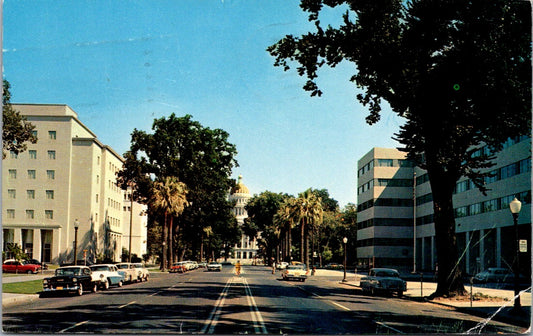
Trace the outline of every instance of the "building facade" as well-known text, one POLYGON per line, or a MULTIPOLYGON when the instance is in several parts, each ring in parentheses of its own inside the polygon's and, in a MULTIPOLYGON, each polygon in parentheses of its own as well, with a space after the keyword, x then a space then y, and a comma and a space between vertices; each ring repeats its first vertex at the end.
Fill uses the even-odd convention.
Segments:
MULTIPOLYGON (((122 168, 123 158, 110 147, 101 143, 93 132, 80 121, 76 112, 66 105, 20 104, 13 104, 14 109, 18 111, 36 127, 34 131, 39 141, 35 144, 28 144, 28 149, 21 154, 8 153, 3 162, 2 187, 2 202, 3 250, 7 252, 9 244, 18 244, 29 257, 49 263, 72 262, 75 242, 77 247, 76 259, 94 261, 98 258, 118 261, 122 252, 124 229, 124 191, 117 186, 116 173, 122 168)), ((135 230, 141 226, 142 218, 137 214, 134 215, 135 230)))
MULTIPOLYGON (((404 161, 405 153, 392 149, 374 148, 358 162, 358 259, 360 263, 373 264, 377 266, 392 266, 409 270, 435 270, 437 262, 432 196, 427 172, 404 161), (389 260, 382 250, 389 250, 397 252, 395 258, 389 260), (382 241, 383 231, 387 232, 388 241, 382 241), (389 237, 395 237, 398 241, 393 243, 389 237), (386 170, 382 165, 391 165, 386 170), (382 204, 387 204, 384 210, 382 204), (400 251, 396 245, 401 245, 400 251)), ((515 197, 523 203, 518 219, 519 238, 526 243, 526 252, 519 253, 522 274, 531 274, 531 137, 516 137, 508 140, 494 161, 495 165, 489 169, 491 176, 485 179, 485 186, 490 189, 485 197, 469 179, 462 178, 457 182, 453 198, 455 211, 457 240, 460 258, 459 265, 465 274, 474 274, 489 267, 502 267, 511 268, 516 257, 515 234, 512 217, 508 205, 515 197)), ((489 151, 486 146, 479 151, 489 151)))
MULTIPOLYGON (((254 264, 257 262, 258 246, 257 237, 251 238, 244 234, 242 234, 238 243, 234 245, 232 254, 228 260, 233 263, 240 261, 241 264, 254 264)), ((230 190, 229 201, 235 203, 233 210, 233 213, 236 218, 238 225, 242 226, 244 224, 244 220, 248 217, 245 207, 251 197, 251 195, 247 186, 243 184, 241 175, 239 175, 237 185, 230 190)))

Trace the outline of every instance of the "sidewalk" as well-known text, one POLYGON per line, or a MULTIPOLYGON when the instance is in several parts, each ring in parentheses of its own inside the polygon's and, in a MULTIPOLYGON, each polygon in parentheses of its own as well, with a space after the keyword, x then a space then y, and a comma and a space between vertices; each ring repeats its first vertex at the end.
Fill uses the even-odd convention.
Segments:
MULTIPOLYGON (((21 304, 31 302, 39 298, 38 294, 25 294, 3 293, 2 291, 2 307, 6 307, 17 304, 21 304)), ((39 273, 34 275, 28 275, 22 274, 18 276, 10 276, 2 277, 2 284, 6 283, 12 283, 36 280, 42 279, 51 275, 52 273, 45 271, 44 274, 39 273)))
MULTIPOLYGON (((426 299, 436 290, 437 284, 433 282, 407 281, 407 291, 404 292, 404 298, 415 301, 432 303, 452 307, 461 312, 477 316, 528 328, 532 324, 531 315, 531 290, 521 292, 520 297, 523 315, 516 315, 512 311, 514 300, 514 291, 473 286, 472 291, 474 295, 478 293, 491 299, 476 300, 472 301, 468 300, 456 300, 452 298, 436 298, 432 300, 426 299)), ((360 280, 364 275, 351 273, 347 275, 347 283, 340 283, 356 287, 359 287, 360 280)), ((465 284, 465 288, 469 294, 471 289, 470 285, 465 284)), ((343 272, 339 272, 341 278, 343 272)))

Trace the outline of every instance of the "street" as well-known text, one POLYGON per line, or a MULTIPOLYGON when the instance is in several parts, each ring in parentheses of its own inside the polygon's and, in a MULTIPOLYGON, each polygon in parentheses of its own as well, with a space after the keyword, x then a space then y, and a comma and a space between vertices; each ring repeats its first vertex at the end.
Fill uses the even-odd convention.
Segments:
MULTIPOLYGON (((278 272, 274 276, 268 267, 244 267, 241 276, 234 275, 232 266, 224 266, 223 272, 210 272, 200 269, 183 274, 153 273, 149 281, 81 296, 52 297, 40 299, 30 304, 8 307, 3 310, 3 331, 7 333, 111 333, 142 334, 146 333, 267 334, 340 334, 463 333, 480 326, 483 319, 457 312, 452 308, 392 297, 364 295, 356 288, 339 284, 340 277, 311 277, 305 283, 282 281, 278 272)), ((480 331, 484 333, 495 332, 515 333, 523 332, 523 328, 491 321, 480 331)))

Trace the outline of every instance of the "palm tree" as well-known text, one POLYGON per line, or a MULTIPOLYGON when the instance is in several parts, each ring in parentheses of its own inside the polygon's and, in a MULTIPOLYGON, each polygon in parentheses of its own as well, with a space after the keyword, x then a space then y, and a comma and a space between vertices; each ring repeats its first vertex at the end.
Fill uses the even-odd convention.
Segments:
POLYGON ((297 222, 296 216, 294 216, 294 211, 296 202, 295 198, 292 197, 285 200, 281 205, 274 218, 276 224, 279 228, 280 232, 280 238, 282 249, 282 254, 283 260, 290 261, 292 241, 291 232, 295 222, 297 222))
POLYGON ((294 203, 293 210, 293 214, 300 224, 301 244, 301 262, 305 264, 309 269, 309 253, 308 238, 310 229, 321 223, 323 216, 323 211, 321 198, 316 196, 310 188, 302 193, 299 194, 299 196, 294 203))
POLYGON ((167 240, 170 251, 170 260, 173 261, 172 237, 173 217, 180 215, 188 204, 186 197, 188 191, 186 185, 178 180, 176 177, 166 177, 153 183, 151 202, 150 204, 164 213, 163 236, 163 245, 162 270, 165 271, 167 266, 167 256, 168 252, 167 247, 167 240), (167 219, 170 219, 168 227, 167 224, 167 219))

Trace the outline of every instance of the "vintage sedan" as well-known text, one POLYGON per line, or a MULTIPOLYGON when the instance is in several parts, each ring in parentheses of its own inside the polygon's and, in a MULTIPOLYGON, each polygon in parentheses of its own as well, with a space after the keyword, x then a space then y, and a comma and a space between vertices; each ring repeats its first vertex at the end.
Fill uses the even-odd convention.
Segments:
POLYGON ((207 266, 207 271, 222 271, 222 264, 221 264, 217 262, 210 262, 207 266))
POLYGON ((35 274, 41 271, 41 265, 29 264, 15 260, 6 260, 2 265, 2 272, 6 273, 7 272, 22 273, 35 274))
POLYGON ((176 262, 170 267, 169 272, 170 273, 185 273, 188 269, 188 268, 185 263, 186 262, 176 262))
POLYGON ((55 276, 43 279, 43 290, 40 294, 40 298, 48 294, 61 292, 74 293, 81 296, 86 289, 92 292, 96 292, 100 284, 100 280, 95 280, 90 268, 86 266, 67 266, 56 269, 55 276))
POLYGON ((282 276, 283 280, 297 280, 303 282, 307 279, 308 273, 306 269, 306 265, 304 264, 298 264, 294 265, 288 265, 282 273, 282 276))
POLYGON ((116 286, 120 287, 123 285, 125 277, 124 272, 119 273, 118 269, 115 265, 111 264, 97 264, 89 266, 92 272, 93 279, 99 279, 101 288, 105 289, 109 289, 110 286, 116 286))
POLYGON ((135 268, 137 272, 137 277, 139 281, 148 281, 149 275, 149 270, 141 263, 133 263, 133 265, 135 268))
POLYGON ((373 295, 378 292, 382 292, 390 294, 393 293, 397 293, 398 297, 402 297, 403 293, 406 289, 406 282, 400 278, 398 270, 387 268, 372 268, 369 272, 368 276, 362 277, 360 281, 360 286, 365 293, 369 293, 373 295))
POLYGON ((119 271, 123 271, 125 274, 125 282, 130 282, 128 283, 137 282, 138 278, 138 274, 137 271, 132 263, 126 262, 120 262, 122 263, 117 263, 116 266, 117 267, 119 271))

